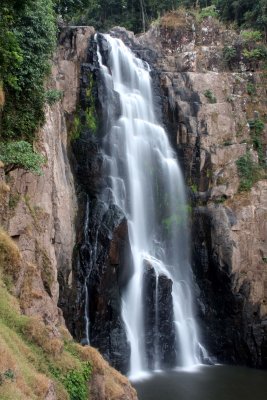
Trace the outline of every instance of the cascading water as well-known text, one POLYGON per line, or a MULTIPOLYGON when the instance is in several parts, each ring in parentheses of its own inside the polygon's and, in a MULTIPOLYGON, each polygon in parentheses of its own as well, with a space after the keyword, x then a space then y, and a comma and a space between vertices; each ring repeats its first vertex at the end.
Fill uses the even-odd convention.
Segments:
POLYGON ((134 265, 134 271, 123 294, 122 305, 122 313, 131 347, 130 376, 135 376, 148 369, 161 368, 164 363, 164 348, 168 347, 164 341, 173 329, 174 347, 174 365, 190 367, 199 363, 200 345, 198 341, 196 324, 193 316, 191 286, 192 281, 188 245, 187 212, 185 198, 185 191, 181 171, 164 129, 159 124, 156 117, 153 102, 149 65, 138 58, 120 40, 104 35, 109 47, 108 61, 104 64, 100 50, 98 46, 98 58, 101 72, 104 78, 107 94, 107 103, 113 102, 110 94, 114 91, 119 94, 121 112, 119 118, 112 120, 111 114, 107 113, 111 128, 104 138, 105 166, 112 193, 112 201, 121 208, 127 217, 130 241, 134 265), (150 274, 154 282, 153 301, 152 333, 148 333, 145 321, 144 288, 145 274, 150 274), (167 319, 162 304, 166 299, 164 293, 167 286, 171 294, 169 305, 171 309, 167 319), (149 363, 147 354, 150 345, 153 355, 149 363), (161 333, 170 328, 170 332, 161 333))

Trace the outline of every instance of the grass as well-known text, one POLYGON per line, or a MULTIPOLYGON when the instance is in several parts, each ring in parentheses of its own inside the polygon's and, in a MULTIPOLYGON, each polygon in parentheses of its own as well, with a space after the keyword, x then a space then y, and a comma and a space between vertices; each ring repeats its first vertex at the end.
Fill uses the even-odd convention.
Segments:
MULTIPOLYGON (((18 299, 9 292, 3 280, 7 276, 11 276, 13 283, 18 277, 21 264, 21 257, 18 247, 4 230, 0 228, 0 355, 0 398, 8 400, 21 399, 44 399, 50 385, 54 381, 58 394, 58 399, 75 399, 68 394, 75 389, 82 384, 84 378, 83 373, 83 362, 64 349, 64 342, 59 333, 57 337, 54 333, 54 327, 45 325, 41 318, 22 315, 18 299), (71 388, 67 387, 67 382, 63 378, 75 370, 77 381, 72 381, 71 388), (57 379, 51 373, 51 365, 61 370, 62 379, 57 379)), ((32 288, 31 284, 36 268, 33 264, 27 264, 22 289, 23 295, 21 301, 25 305, 28 301, 32 301, 32 288)))
POLYGON ((4 274, 4 278, 8 276, 14 279, 18 273, 20 266, 20 262, 21 258, 19 250, 16 244, 4 230, 0 227, 0 277, 2 272, 4 274))
POLYGON ((84 361, 75 356, 68 351, 64 349, 64 342, 61 337, 54 337, 53 328, 45 325, 43 321, 37 317, 29 317, 21 314, 19 305, 17 299, 9 293, 1 280, 0 281, 0 373, 2 377, 7 371, 11 371, 14 377, 13 380, 3 378, 0 384, 0 399, 44 399, 52 382, 55 386, 58 399, 78 400, 79 397, 72 396, 71 393, 79 393, 80 387, 82 387, 83 399, 88 398, 87 385, 89 378, 89 371, 87 368, 86 381, 84 374, 84 361), (57 375, 52 372, 56 370, 61 372, 57 375))

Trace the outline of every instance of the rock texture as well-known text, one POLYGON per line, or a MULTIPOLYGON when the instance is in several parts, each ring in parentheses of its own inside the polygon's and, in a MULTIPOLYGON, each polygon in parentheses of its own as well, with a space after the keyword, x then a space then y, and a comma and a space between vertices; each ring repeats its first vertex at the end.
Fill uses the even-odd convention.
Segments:
POLYGON ((154 268, 149 261, 144 261, 144 268, 143 302, 145 340, 145 344, 147 356, 148 366, 152 369, 160 367, 166 368, 170 368, 176 365, 177 360, 176 357, 176 343, 173 311, 172 292, 173 281, 164 275, 157 275, 154 268), (156 365, 157 358, 159 365, 156 365))
MULTIPOLYGON (((267 203, 266 180, 259 181, 249 192, 238 193, 240 179, 235 162, 248 151, 256 163, 259 157, 253 148, 249 120, 266 117, 266 77, 261 70, 259 63, 246 60, 242 55, 242 39, 235 33, 227 30, 216 20, 205 18, 200 24, 191 14, 175 13, 163 18, 159 23, 139 38, 138 45, 150 49, 142 53, 148 56, 161 84, 163 116, 172 143, 182 163, 193 207, 192 218, 192 242, 193 266, 199 288, 198 307, 199 320, 202 325, 203 340, 211 354, 215 355, 219 361, 244 363, 260 367, 267 367, 267 313, 266 306, 267 266, 266 261, 267 247, 266 238, 267 234, 266 217, 267 203), (236 56, 229 64, 224 59, 224 49, 235 44, 236 56), (249 90, 252 86, 255 90, 254 95, 249 90)), ((265 124, 261 138, 265 150, 267 142, 265 124)))

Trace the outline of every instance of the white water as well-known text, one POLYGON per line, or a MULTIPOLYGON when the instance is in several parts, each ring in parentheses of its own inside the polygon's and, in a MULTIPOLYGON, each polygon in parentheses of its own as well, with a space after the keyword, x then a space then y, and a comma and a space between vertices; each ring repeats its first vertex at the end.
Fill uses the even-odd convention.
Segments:
MULTIPOLYGON (((191 271, 189 260, 187 218, 184 183, 179 165, 164 130, 158 123, 154 109, 149 66, 137 57, 118 39, 105 35, 110 46, 109 67, 105 66, 99 50, 98 54, 100 67, 105 80, 107 94, 113 89, 119 94, 121 114, 117 120, 111 122, 111 128, 105 138, 106 170, 110 178, 113 200, 127 214, 130 241, 134 265, 134 273, 123 296, 122 314, 127 330, 127 335, 131 348, 131 362, 129 374, 132 378, 138 376, 147 370, 147 364, 145 354, 142 296, 142 285, 145 259, 154 267, 157 279, 159 275, 164 274, 173 281, 172 295, 177 347, 177 364, 186 368, 190 368, 199 363, 199 344, 196 325, 192 312, 191 271)), ((158 368, 158 359, 154 367, 158 368)))

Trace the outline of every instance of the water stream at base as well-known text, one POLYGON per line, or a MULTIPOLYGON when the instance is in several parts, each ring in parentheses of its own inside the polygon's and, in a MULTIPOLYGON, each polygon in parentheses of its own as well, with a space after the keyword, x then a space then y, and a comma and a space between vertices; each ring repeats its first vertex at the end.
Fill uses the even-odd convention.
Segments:
MULTIPOLYGON (((170 146, 166 133, 157 120, 154 109, 149 65, 138 58, 119 40, 105 34, 105 38, 109 45, 109 55, 107 65, 105 65, 98 46, 98 59, 107 90, 107 103, 113 100, 108 94, 113 91, 118 92, 121 110, 120 118, 110 121, 111 128, 104 139, 105 167, 109 179, 114 203, 122 209, 127 217, 130 241, 134 267, 134 272, 123 295, 122 306, 122 314, 127 332, 127 337, 131 347, 130 376, 137 376, 148 370, 146 354, 143 302, 143 284, 145 265, 149 265, 154 271, 156 278, 156 297, 159 291, 159 277, 164 276, 173 282, 172 289, 173 323, 175 334, 175 342, 177 358, 175 364, 188 368, 200 363, 200 347, 196 323, 193 316, 192 303, 192 285, 191 268, 189 260, 187 214, 184 185, 181 171, 174 153, 170 146)), ((154 351, 156 355, 153 370, 161 367, 159 356, 159 341, 156 337, 154 351)), ((160 335, 158 317, 159 300, 156 298, 155 310, 156 336, 160 335)))

